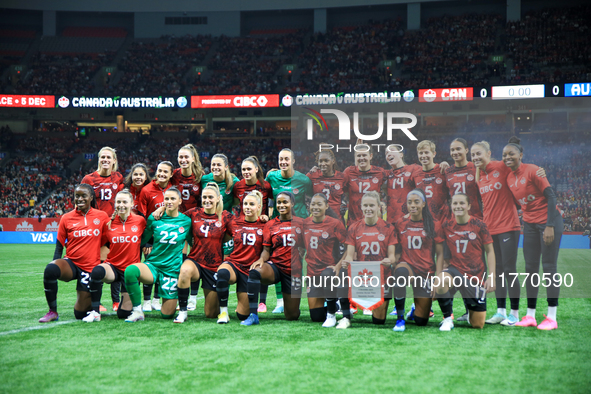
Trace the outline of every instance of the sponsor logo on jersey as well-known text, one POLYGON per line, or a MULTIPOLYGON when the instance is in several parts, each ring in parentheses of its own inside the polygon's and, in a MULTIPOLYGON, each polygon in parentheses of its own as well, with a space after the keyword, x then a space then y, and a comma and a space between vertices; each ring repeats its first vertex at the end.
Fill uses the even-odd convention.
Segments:
POLYGON ((372 180, 373 183, 376 184, 379 182, 378 178, 374 177, 372 180))
POLYGON ((336 190, 340 190, 341 186, 339 184, 335 184, 334 189, 336 190))
POLYGON ((95 225, 99 225, 100 224, 100 220, 97 218, 93 220, 93 222, 95 225))
POLYGON ((215 224, 216 227, 220 228, 222 225, 219 221, 216 221, 215 224))
POLYGON ((301 229, 298 227, 296 227, 295 230, 297 234, 301 234, 301 229))
POLYGON ((299 193, 299 189, 298 188, 294 188, 293 191, 294 194, 298 194, 299 193))
POLYGON ((411 173, 407 171, 407 173, 406 171, 404 175, 407 177, 410 177, 411 175, 411 173))
POLYGON ((115 189, 117 189, 117 184, 112 184, 112 188, 115 189))
POLYGON ((530 203, 531 202, 535 200, 535 196, 531 194, 527 196, 527 199, 530 203))
POLYGON ((520 182, 521 184, 525 184, 526 180, 525 178, 521 178, 520 182))
POLYGON ((136 235, 132 236, 115 236, 111 238, 111 242, 112 244, 131 243, 136 243, 139 241, 139 237, 136 235))
POLYGON ((199 186, 195 185, 193 185, 193 190, 194 192, 198 192, 199 190, 199 186))
POLYGON ((76 238, 91 236, 100 236, 100 230, 98 229, 91 229, 85 230, 87 229, 84 229, 76 231, 73 232, 73 236, 76 238))

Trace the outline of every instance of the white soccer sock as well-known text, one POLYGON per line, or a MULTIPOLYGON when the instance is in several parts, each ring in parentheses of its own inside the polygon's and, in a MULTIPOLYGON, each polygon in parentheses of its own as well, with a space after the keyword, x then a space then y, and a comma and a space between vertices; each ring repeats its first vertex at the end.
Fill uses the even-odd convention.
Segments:
POLYGON ((225 312, 228 313, 228 308, 226 307, 220 307, 220 313, 221 313, 225 312))
POLYGON ((511 314, 513 316, 517 319, 519 319, 519 310, 517 310, 511 309, 510 315, 511 314))
POLYGON ((505 316, 506 316, 506 308, 497 308, 497 313, 502 315, 505 316))
POLYGON ((329 313, 327 313, 327 319, 335 318, 335 314, 329 313))
POLYGON ((535 317, 536 309, 534 308, 527 308, 527 316, 533 317, 535 320, 535 317))
POLYGON ((547 317, 555 321, 556 321, 557 317, 557 307, 550 307, 549 305, 548 310, 547 317))
POLYGON ((278 299, 276 305, 276 307, 279 307, 284 306, 283 299, 281 298, 282 299, 278 299))

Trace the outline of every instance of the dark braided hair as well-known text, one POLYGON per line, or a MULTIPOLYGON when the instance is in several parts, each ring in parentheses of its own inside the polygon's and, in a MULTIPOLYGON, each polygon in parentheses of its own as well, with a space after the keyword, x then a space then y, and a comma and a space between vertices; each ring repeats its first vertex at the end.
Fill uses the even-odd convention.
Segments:
POLYGON ((426 200, 426 195, 423 189, 417 188, 409 192, 407 196, 411 194, 416 194, 418 193, 422 195, 425 205, 422 209, 423 225, 426 233, 428 237, 433 239, 435 236, 435 229, 434 220, 429 208, 428 204, 426 200))
POLYGON ((82 184, 77 185, 75 189, 82 188, 87 190, 90 196, 92 196, 91 202, 90 205, 93 208, 97 208, 97 204, 96 197, 93 187, 91 185, 82 183, 82 184))

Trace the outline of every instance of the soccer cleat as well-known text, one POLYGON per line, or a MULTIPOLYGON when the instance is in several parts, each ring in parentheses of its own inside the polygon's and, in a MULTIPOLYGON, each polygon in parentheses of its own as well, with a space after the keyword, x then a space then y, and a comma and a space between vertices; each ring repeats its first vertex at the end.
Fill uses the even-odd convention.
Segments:
POLYGON ((440 331, 451 331, 454 327, 453 319, 450 317, 444 319, 440 324, 440 331))
POLYGON ((87 322, 97 322, 101 321, 101 317, 100 313, 93 311, 91 311, 87 313, 87 316, 82 319, 82 321, 87 322))
POLYGON ((192 311, 196 309, 197 297, 195 296, 190 296, 188 301, 187 308, 188 311, 192 311))
POLYGON ((184 323, 188 318, 188 312, 186 311, 179 311, 179 313, 175 319, 174 318, 174 323, 184 323))
POLYGON ((119 302, 114 302, 112 306, 113 313, 114 311, 115 313, 118 309, 120 304, 119 302))
POLYGON ((159 311, 161 310, 161 306, 160 299, 158 298, 154 298, 151 302, 152 309, 155 311, 159 311))
POLYGON ((149 300, 145 300, 144 299, 142 308, 143 312, 148 312, 152 311, 151 301, 149 300))
POLYGON ((432 317, 434 317, 434 313, 432 309, 431 308, 429 315, 430 319, 432 317))
POLYGON ((395 308, 394 309, 392 312, 391 311, 389 315, 392 316, 397 316, 397 312, 395 308))
POLYGON ((403 319, 398 319, 394 327, 393 326, 393 331, 400 332, 406 331, 405 330, 405 320, 403 319))
POLYGON ((503 315, 499 313, 495 313, 492 317, 485 321, 486 324, 498 324, 507 319, 507 316, 503 315))
POLYGON ((322 327, 335 327, 337 323, 336 316, 333 314, 327 313, 327 317, 325 321, 322 325, 322 327))
POLYGON ((468 314, 467 312, 459 318, 458 319, 457 321, 460 322, 468 321, 468 314))
POLYGON ((100 303, 99 312, 105 312, 107 311, 106 307, 105 307, 101 304, 100 303))
POLYGON ((552 330, 557 329, 557 321, 553 320, 545 315, 544 314, 545 320, 537 326, 538 329, 543 330, 552 330))
POLYGON ((48 313, 41 318, 39 319, 39 323, 46 323, 59 320, 59 316, 57 312, 50 310, 48 313))
POLYGON ((229 323, 230 319, 228 313, 229 312, 224 311, 219 314, 218 317, 217 323, 220 324, 225 324, 229 323))
POLYGON ((345 317, 341 319, 336 326, 336 329, 346 329, 350 327, 351 325, 351 320, 345 317))
POLYGON ((514 326, 519 320, 514 316, 510 314, 509 314, 506 319, 501 322, 500 324, 503 326, 514 326))
POLYGON ((126 322, 132 322, 143 321, 144 319, 144 314, 140 306, 133 308, 132 312, 125 321, 126 322))
POLYGON ((277 314, 285 312, 284 311, 284 306, 282 305, 278 306, 272 311, 273 314, 277 314))
POLYGON ((410 311, 408 312, 406 316, 406 320, 413 321, 414 321, 414 317, 415 307, 414 303, 413 303, 410 311))
POLYGON ((515 324, 515 326, 522 327, 537 327, 537 323, 535 318, 530 316, 527 316, 527 315, 523 317, 521 321, 515 324))
POLYGON ((259 324, 259 318, 257 314, 251 313, 246 320, 242 321, 241 324, 242 325, 246 326, 257 325, 259 324))
POLYGON ((357 308, 350 308, 350 314, 353 315, 358 313, 358 312, 357 308))
MULTIPOLYGON (((259 313, 265 313, 267 312, 267 308, 266 304, 261 302, 262 303, 259 303, 257 311, 259 313)), ((275 313, 274 311, 273 313, 275 313)))
POLYGON ((369 315, 371 316, 373 314, 371 310, 367 309, 364 309, 363 312, 364 315, 369 315))

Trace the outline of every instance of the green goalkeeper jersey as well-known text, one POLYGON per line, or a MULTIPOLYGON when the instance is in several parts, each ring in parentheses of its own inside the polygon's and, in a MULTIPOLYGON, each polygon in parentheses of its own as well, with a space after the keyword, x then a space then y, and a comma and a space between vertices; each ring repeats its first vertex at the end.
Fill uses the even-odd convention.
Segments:
POLYGON ((191 224, 191 219, 186 215, 179 213, 177 217, 171 217, 164 213, 160 220, 155 220, 152 215, 149 216, 146 228, 142 236, 142 245, 145 244, 153 235, 154 239, 152 250, 150 254, 145 262, 151 264, 167 276, 174 277, 178 277, 183 260, 182 253, 185 241, 191 242, 192 237, 191 224))
MULTIPOLYGON (((303 218, 308 217, 308 214, 305 202, 305 195, 312 196, 312 183, 308 177, 298 171, 294 171, 294 175, 290 178, 284 178, 279 170, 268 173, 266 180, 271 186, 273 190, 273 199, 274 201, 280 192, 287 191, 292 192, 295 197, 295 203, 294 212, 296 216, 303 218)), ((273 218, 279 216, 277 209, 274 207, 273 214, 273 218)))

